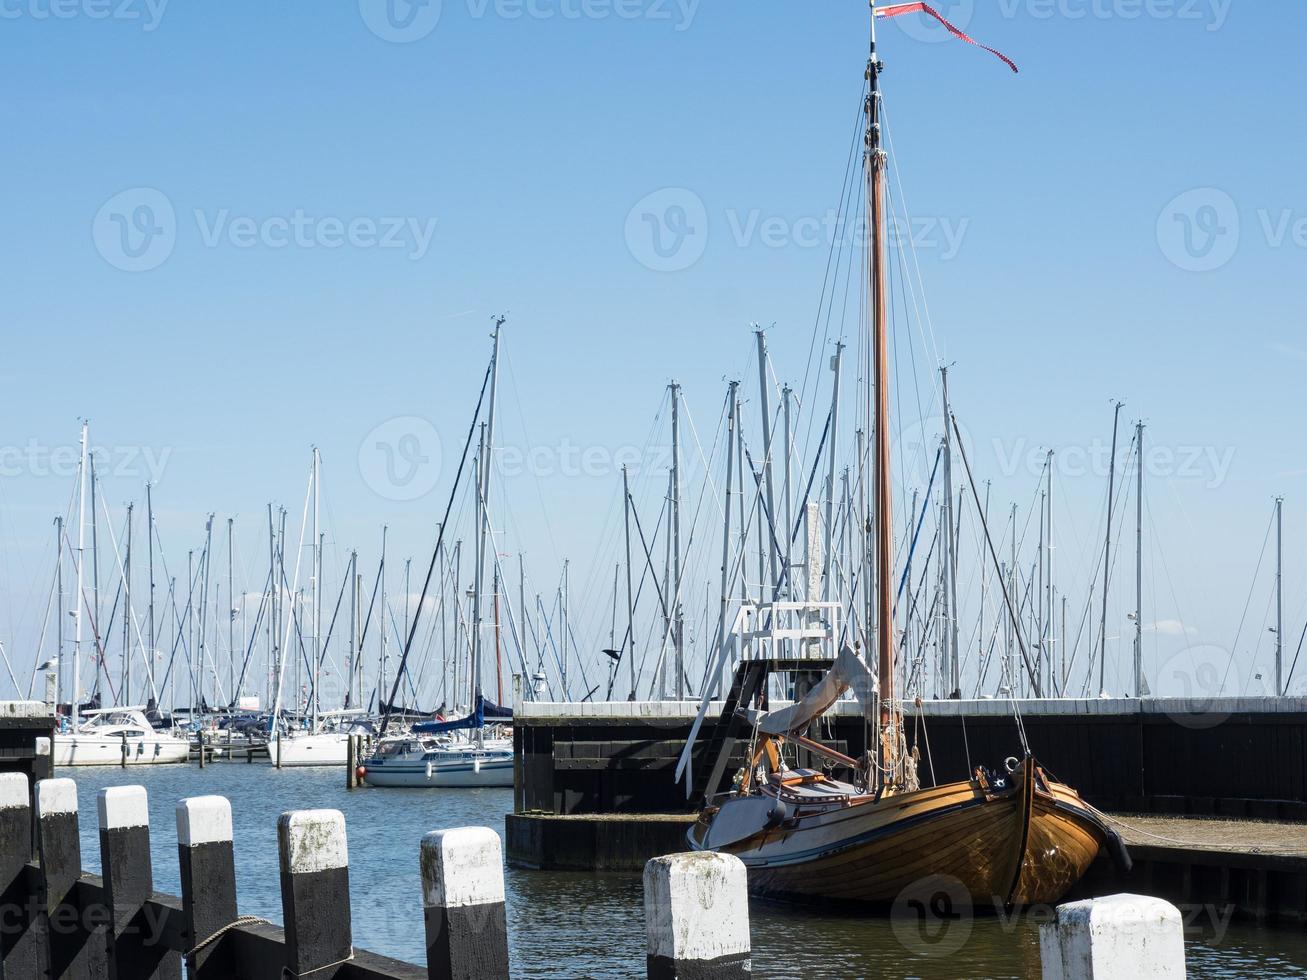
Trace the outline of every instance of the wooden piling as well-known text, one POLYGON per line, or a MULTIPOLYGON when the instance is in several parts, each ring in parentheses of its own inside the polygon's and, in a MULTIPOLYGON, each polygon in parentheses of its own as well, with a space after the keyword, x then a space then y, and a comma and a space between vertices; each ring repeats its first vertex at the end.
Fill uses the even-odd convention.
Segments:
POLYGON ((346 789, 352 790, 358 787, 358 778, 357 774, 359 762, 359 736, 352 734, 347 737, 346 784, 346 789))
POLYGON ((235 975, 234 956, 230 944, 214 937, 238 920, 231 809, 228 799, 217 796, 182 799, 177 806, 177 829, 184 926, 188 948, 187 964, 189 980, 224 980, 235 975))
POLYGON ((8 919, 0 930, 0 978, 38 977, 41 967, 39 943, 41 934, 34 928, 34 909, 30 894, 26 866, 32 855, 31 792, 27 776, 22 773, 13 772, 0 774, 0 907, 6 911, 8 919))
POLYGON ((104 896, 108 914, 106 945, 110 980, 181 980, 181 957, 160 943, 162 923, 146 911, 146 904, 153 892, 147 793, 142 786, 109 787, 100 792, 97 799, 104 896))
POLYGON ((278 833, 282 900, 286 945, 287 968, 293 977, 305 976, 349 960, 353 954, 349 897, 348 853, 344 815, 336 810, 309 810, 283 813, 278 822, 278 833))
POLYGON ((429 980, 506 980, 509 974, 502 850, 499 837, 492 829, 475 827, 432 832, 422 839, 420 855, 429 980))
POLYGON ((747 980, 751 975, 751 950, 746 872, 743 863, 734 855, 702 852, 654 858, 646 865, 643 878, 647 944, 647 975, 650 980, 747 980))
POLYGON ((43 937, 48 977, 52 980, 98 980, 106 975, 107 968, 105 928, 107 915, 104 907, 81 909, 74 892, 82 873, 76 787, 72 779, 46 779, 38 782, 36 796, 37 844, 40 861, 38 880, 38 925, 43 937))

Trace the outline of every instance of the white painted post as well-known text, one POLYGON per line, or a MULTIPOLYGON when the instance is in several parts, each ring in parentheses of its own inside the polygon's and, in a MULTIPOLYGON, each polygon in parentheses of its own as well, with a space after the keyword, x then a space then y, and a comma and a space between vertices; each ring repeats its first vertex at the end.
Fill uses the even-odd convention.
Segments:
POLYGON ((1057 908, 1055 920, 1041 926, 1040 937, 1043 980, 1183 980, 1186 976, 1183 922, 1180 911, 1168 902, 1152 897, 1124 894, 1061 905, 1057 908))
POLYGON ((751 955, 746 868, 735 855, 701 852, 660 857, 647 862, 644 872, 644 895, 647 942, 647 975, 650 980, 687 980, 698 977, 712 977, 718 980, 742 980, 751 976, 751 955))
POLYGON ((509 971, 502 849, 499 834, 487 828, 474 827, 431 832, 422 839, 420 856, 429 977, 433 980, 507 980, 509 971))

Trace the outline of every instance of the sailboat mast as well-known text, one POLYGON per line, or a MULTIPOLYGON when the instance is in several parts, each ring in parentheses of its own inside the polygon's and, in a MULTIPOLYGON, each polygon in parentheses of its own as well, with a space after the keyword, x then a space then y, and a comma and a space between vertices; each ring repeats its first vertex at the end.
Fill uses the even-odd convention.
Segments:
POLYGON ((1275 642, 1276 686, 1275 693, 1278 698, 1285 693, 1283 681, 1283 539, 1282 531, 1283 498, 1277 496, 1275 510, 1276 516, 1277 554, 1276 589, 1276 621, 1275 642))
POLYGON ((888 367, 888 315, 886 285, 885 191, 887 157, 882 145, 880 73, 883 67, 876 53, 875 7, 873 2, 868 70, 869 92, 866 108, 868 125, 866 141, 867 219, 871 226, 871 250, 869 266, 869 291, 871 315, 872 387, 868 394, 876 400, 873 432, 874 472, 873 525, 875 536, 876 599, 877 603, 876 636, 879 674, 882 769, 888 780, 898 780, 898 735, 894 723, 893 703, 895 694, 894 659, 894 630, 892 596, 892 512, 890 469, 888 367))
POLYGON ((1104 559, 1100 658, 1099 668, 1100 694, 1106 694, 1105 671, 1107 636, 1107 620, 1111 563, 1111 546, 1115 485, 1115 475, 1120 411, 1124 403, 1116 402, 1114 410, 1113 432, 1109 474, 1104 559))
POLYGON ((80 682, 80 667, 83 626, 83 613, 84 561, 88 462, 87 457, 88 423, 83 419, 80 444, 81 463, 79 469, 79 517, 77 559, 77 577, 74 607, 73 685, 71 703, 71 722, 75 726, 79 718, 81 693, 80 682))
POLYGON ((1144 461, 1143 443, 1145 427, 1143 421, 1138 421, 1136 434, 1137 454, 1136 518, 1136 594, 1135 627, 1135 696, 1141 699, 1144 695, 1144 678, 1142 658, 1143 602, 1143 517, 1144 461))

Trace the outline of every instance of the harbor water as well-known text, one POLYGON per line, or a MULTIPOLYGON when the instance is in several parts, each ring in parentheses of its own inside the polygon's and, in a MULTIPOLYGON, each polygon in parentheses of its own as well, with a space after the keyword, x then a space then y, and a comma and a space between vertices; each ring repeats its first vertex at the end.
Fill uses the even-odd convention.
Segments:
MULTIPOLYGON (((144 784, 149 792, 156 890, 179 892, 174 809, 178 798, 212 794, 227 796, 232 804, 240 912, 281 922, 276 826, 278 815, 289 809, 334 808, 344 812, 348 828, 350 883, 355 946, 421 964, 425 959, 417 847, 422 834, 437 829, 481 824, 503 832, 504 816, 512 807, 512 790, 345 790, 340 769, 276 770, 267 765, 215 764, 202 771, 186 766, 65 770, 78 784, 84 867, 100 868, 95 795, 106 786, 144 784)), ((754 975, 764 978, 1039 978, 1038 924, 1027 919, 948 917, 936 923, 818 914, 791 907, 755 902, 751 910, 754 975)), ((520 871, 507 870, 507 902, 514 978, 629 978, 645 975, 642 883, 638 874, 569 874, 520 871)), ((1219 909, 1185 910, 1191 924, 1187 939, 1190 975, 1208 980, 1307 978, 1307 934, 1296 930, 1258 928, 1228 921, 1219 909)))

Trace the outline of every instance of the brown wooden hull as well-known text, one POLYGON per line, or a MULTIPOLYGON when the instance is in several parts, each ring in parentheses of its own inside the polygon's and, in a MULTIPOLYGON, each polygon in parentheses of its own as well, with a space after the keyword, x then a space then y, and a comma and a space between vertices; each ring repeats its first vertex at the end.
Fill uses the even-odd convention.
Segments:
MULTIPOLYGON (((749 870, 750 888, 757 894, 779 898, 888 906, 944 892, 955 905, 962 903, 979 910, 1057 902, 1082 878, 1110 833, 1092 810, 1067 788, 1029 777, 1036 769, 1028 762, 1002 793, 990 792, 977 781, 961 782, 877 800, 866 798, 823 812, 802 813, 778 827, 720 849, 739 856, 749 870)), ((691 846, 704 846, 703 822, 691 832, 691 846)))

